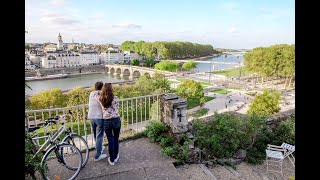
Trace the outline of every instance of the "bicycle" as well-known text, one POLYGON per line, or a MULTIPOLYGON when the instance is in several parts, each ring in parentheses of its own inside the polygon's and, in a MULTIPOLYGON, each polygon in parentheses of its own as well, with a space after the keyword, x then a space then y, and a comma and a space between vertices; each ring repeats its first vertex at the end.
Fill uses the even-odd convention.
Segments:
MULTIPOLYGON (((44 173, 47 179, 74 179, 79 173, 82 167, 84 167, 88 160, 89 153, 89 149, 87 144, 85 140, 80 136, 72 133, 72 129, 69 127, 67 130, 66 125, 66 115, 62 115, 55 118, 50 118, 45 121, 45 130, 49 125, 56 124, 59 119, 62 125, 57 131, 57 132, 52 135, 46 132, 46 136, 39 137, 36 135, 32 137, 28 137, 31 142, 36 145, 35 140, 46 138, 48 138, 39 148, 33 157, 34 157, 40 152, 44 153, 41 164, 45 169, 44 173), (75 146, 80 144, 75 142, 75 139, 78 139, 84 143, 85 151, 85 158, 83 158, 81 151, 75 146), (62 173, 57 171, 56 167, 59 167, 59 163, 61 165, 59 170, 61 171, 62 166, 68 168, 65 170, 70 170, 72 171, 62 173), (71 165, 72 161, 68 162, 70 157, 75 159, 76 165, 72 164, 71 165), (66 135, 59 144, 60 137, 63 133, 66 135), (47 172, 51 170, 53 172, 47 172)), ((33 128, 28 128, 28 132, 32 132, 41 127, 35 127, 33 128)), ((69 109, 69 113, 71 117, 71 112, 69 109)))

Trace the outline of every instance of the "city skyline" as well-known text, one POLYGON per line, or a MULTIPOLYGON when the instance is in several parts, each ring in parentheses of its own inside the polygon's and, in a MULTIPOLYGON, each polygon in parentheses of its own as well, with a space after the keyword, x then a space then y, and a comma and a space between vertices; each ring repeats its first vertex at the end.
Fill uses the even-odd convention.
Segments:
POLYGON ((72 42, 72 37, 75 42, 93 44, 103 44, 107 43, 116 44, 120 44, 126 40, 130 40, 137 41, 142 40, 151 42, 156 41, 187 41, 204 44, 210 44, 216 48, 250 49, 260 46, 268 46, 276 44, 294 44, 295 38, 295 26, 294 1, 290 0, 286 1, 250 1, 246 0, 236 1, 212 1, 206 0, 198 1, 192 0, 184 1, 180 0, 170 1, 164 0, 150 2, 146 0, 128 1, 130 0, 116 1, 106 1, 98 0, 86 1, 64 0, 51 0, 46 2, 38 0, 27 0, 25 9, 26 13, 25 19, 26 37, 26 42, 35 43, 44 43, 49 41, 56 43, 58 34, 61 33, 64 42, 72 42))

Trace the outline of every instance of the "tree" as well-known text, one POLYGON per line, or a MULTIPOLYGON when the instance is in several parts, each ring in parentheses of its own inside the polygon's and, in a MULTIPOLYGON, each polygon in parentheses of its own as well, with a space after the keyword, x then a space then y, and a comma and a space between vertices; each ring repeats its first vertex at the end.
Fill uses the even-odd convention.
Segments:
POLYGON ((32 96, 30 99, 30 101, 32 109, 43 109, 53 107, 66 107, 66 97, 62 92, 61 90, 57 88, 53 88, 53 89, 46 91, 44 91, 32 96))
POLYGON ((72 90, 68 92, 66 96, 67 100, 67 106, 74 106, 84 104, 88 104, 89 96, 90 92, 93 91, 93 88, 87 90, 82 87, 79 86, 72 89, 72 90))
POLYGON ((196 100, 199 104, 201 100, 204 96, 204 93, 203 88, 200 82, 197 82, 193 80, 187 80, 182 83, 176 88, 176 94, 182 97, 187 99, 188 101, 192 100, 196 100))
POLYGON ((258 95, 254 98, 252 102, 249 106, 248 114, 253 114, 263 116, 267 116, 271 115, 280 111, 280 106, 279 108, 280 100, 280 94, 278 91, 274 90, 270 90, 266 89, 268 90, 264 90, 262 94, 258 95))
POLYGON ((30 49, 30 45, 27 43, 25 43, 25 49, 29 49, 28 50, 30 49))
POLYGON ((154 69, 158 70, 169 71, 175 71, 179 68, 179 64, 178 62, 170 61, 162 61, 160 62, 156 64, 155 63, 154 69))
POLYGON ((138 59, 136 58, 132 60, 131 61, 131 65, 138 66, 139 66, 140 63, 138 59))
POLYGON ((263 84, 264 78, 269 78, 278 77, 286 78, 285 87, 287 83, 288 78, 290 77, 289 85, 295 73, 295 45, 279 44, 281 45, 275 45, 268 47, 260 47, 254 48, 251 52, 247 52, 244 56, 244 64, 246 69, 257 74, 261 77, 261 85, 263 84))
POLYGON ((152 80, 152 85, 154 89, 155 90, 159 89, 164 90, 161 92, 168 92, 170 89, 170 83, 167 79, 164 74, 156 73, 154 73, 152 80))
POLYGON ((197 63, 194 61, 189 61, 187 62, 186 62, 182 65, 182 69, 183 68, 190 71, 191 69, 195 69, 197 67, 197 63))
POLYGON ((154 64, 154 59, 150 57, 147 57, 146 60, 146 66, 148 67, 152 67, 154 64))

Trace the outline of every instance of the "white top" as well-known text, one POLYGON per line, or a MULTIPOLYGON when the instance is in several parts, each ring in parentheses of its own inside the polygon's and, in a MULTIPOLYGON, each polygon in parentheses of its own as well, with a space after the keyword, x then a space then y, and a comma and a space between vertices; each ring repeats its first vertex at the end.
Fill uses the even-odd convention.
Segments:
POLYGON ((99 100, 96 99, 95 96, 98 96, 99 91, 97 89, 96 91, 92 91, 89 96, 89 106, 88 115, 88 119, 102 119, 102 108, 101 108, 99 100))

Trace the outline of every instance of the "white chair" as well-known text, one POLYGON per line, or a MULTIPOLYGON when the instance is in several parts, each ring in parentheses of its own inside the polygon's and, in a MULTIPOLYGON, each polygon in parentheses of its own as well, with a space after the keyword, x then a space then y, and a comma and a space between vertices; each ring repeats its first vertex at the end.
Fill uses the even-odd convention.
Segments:
POLYGON ((266 156, 267 172, 269 171, 280 172, 282 175, 283 177, 282 165, 283 159, 284 159, 289 155, 291 154, 287 149, 281 146, 272 145, 268 144, 267 147, 266 152, 266 156), (273 170, 269 170, 269 166, 273 166, 280 167, 280 171, 273 170))
POLYGON ((285 148, 286 149, 288 154, 287 156, 290 161, 295 168, 295 156, 294 158, 293 153, 295 150, 295 146, 290 144, 284 143, 282 143, 281 147, 285 148))

